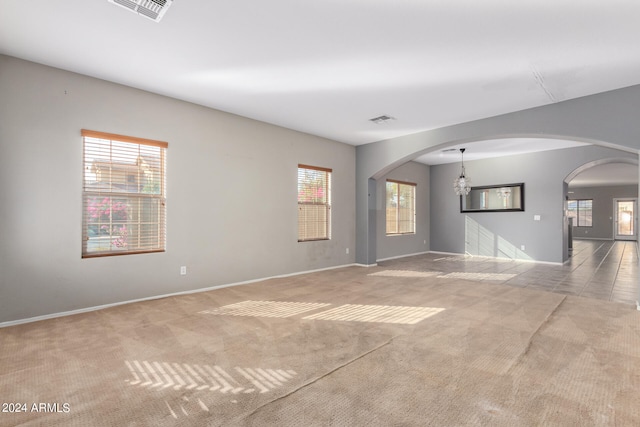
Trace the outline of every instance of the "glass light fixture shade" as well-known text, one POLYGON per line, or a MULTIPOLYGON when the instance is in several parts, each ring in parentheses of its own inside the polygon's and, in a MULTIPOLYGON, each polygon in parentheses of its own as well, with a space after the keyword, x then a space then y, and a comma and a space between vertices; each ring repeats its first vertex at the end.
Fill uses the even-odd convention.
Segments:
POLYGON ((459 196, 464 195, 468 195, 471 190, 471 178, 466 177, 464 163, 464 156, 465 148, 460 148, 461 158, 461 171, 460 176, 453 181, 453 185, 455 194, 459 196))
POLYGON ((454 190, 456 195, 460 196, 461 195, 468 195, 471 189, 471 179, 465 176, 463 172, 458 178, 454 179, 453 184, 454 190))

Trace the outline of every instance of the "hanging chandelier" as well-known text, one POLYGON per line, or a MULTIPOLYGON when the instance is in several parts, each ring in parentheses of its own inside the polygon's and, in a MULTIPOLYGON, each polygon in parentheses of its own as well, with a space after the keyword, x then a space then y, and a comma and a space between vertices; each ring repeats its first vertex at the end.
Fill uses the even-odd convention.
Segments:
POLYGON ((463 156, 465 151, 465 147, 460 149, 462 159, 461 166, 461 171, 460 176, 453 181, 453 185, 455 193, 459 196, 462 195, 466 195, 470 192, 471 188, 471 179, 465 176, 465 172, 463 156))

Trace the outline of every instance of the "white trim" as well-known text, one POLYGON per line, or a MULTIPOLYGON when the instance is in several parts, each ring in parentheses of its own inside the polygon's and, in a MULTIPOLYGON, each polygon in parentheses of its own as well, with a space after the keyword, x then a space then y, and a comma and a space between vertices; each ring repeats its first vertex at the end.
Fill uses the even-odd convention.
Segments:
POLYGON ((561 266, 564 265, 564 262, 556 262, 546 261, 532 260, 520 259, 502 258, 498 258, 501 259, 509 259, 509 260, 525 262, 538 264, 551 265, 561 266))
POLYGON ((445 252, 441 251, 429 251, 428 253, 438 254, 452 256, 453 256, 457 255, 462 256, 466 254, 462 253, 445 252))
POLYGON ((583 236, 577 237, 576 238, 574 234, 574 241, 577 240, 593 240, 608 241, 612 241, 616 239, 610 238, 603 238, 585 237, 583 236))
POLYGON ((563 265, 563 263, 558 262, 542 261, 530 259, 511 258, 474 255, 466 253, 457 253, 434 251, 429 251, 429 253, 446 255, 451 256, 464 256, 482 258, 486 258, 499 260, 503 260, 523 262, 540 264, 555 265, 563 265))
POLYGON ((516 258, 498 257, 486 256, 474 255, 466 253, 459 253, 436 251, 428 251, 424 252, 399 256, 377 260, 378 262, 388 260, 396 259, 418 255, 427 254, 435 254, 449 256, 463 256, 481 258, 486 258, 490 259, 503 260, 524 262, 541 264, 554 265, 563 265, 563 263, 557 262, 544 261, 524 259, 516 258))
POLYGON ((429 253, 429 251, 426 251, 422 252, 414 253, 410 254, 402 255, 391 257, 381 259, 377 259, 376 262, 398 259, 408 257, 420 255, 423 255, 429 253))
POLYGON ((378 265, 377 263, 371 264, 367 264, 355 263, 357 264, 353 264, 360 267, 364 267, 366 268, 370 267, 374 267, 378 265))
POLYGON ((276 278, 282 278, 323 271, 355 266, 365 266, 365 265, 353 263, 349 264, 297 272, 250 280, 219 285, 210 287, 184 291, 161 295, 107 304, 68 311, 55 313, 10 321, 0 323, 0 328, 8 327, 33 322, 95 311, 126 304, 134 303, 170 297, 210 291, 223 288, 248 284, 276 278))

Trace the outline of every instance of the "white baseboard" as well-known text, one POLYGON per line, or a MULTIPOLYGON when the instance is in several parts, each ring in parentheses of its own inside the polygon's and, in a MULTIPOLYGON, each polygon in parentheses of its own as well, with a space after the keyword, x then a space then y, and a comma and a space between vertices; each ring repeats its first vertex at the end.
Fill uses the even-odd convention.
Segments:
POLYGON ((536 260, 518 259, 502 257, 483 256, 477 255, 473 255, 466 253, 457 253, 438 251, 427 251, 418 253, 410 254, 387 258, 382 259, 378 259, 377 262, 397 259, 419 255, 428 254, 436 254, 446 256, 467 256, 471 257, 492 259, 514 261, 531 263, 553 265, 563 265, 563 263, 558 262, 542 261, 536 260))
POLYGON ((497 259, 502 259, 515 261, 531 263, 539 264, 552 265, 560 266, 564 265, 564 262, 555 262, 547 261, 533 260, 521 259, 503 258, 499 258, 497 259))
POLYGON ((402 255, 391 257, 379 259, 376 260, 376 262, 398 259, 403 258, 414 256, 421 255, 429 253, 429 251, 423 251, 425 252, 421 252, 415 253, 402 255))
POLYGON ((429 251, 428 253, 438 254, 442 255, 451 256, 467 256, 471 257, 492 259, 501 260, 514 261, 531 263, 553 265, 563 265, 563 263, 546 261, 534 260, 515 258, 500 257, 488 256, 474 255, 466 253, 456 253, 436 251, 429 251))
POLYGON ((10 321, 0 322, 0 328, 8 327, 33 322, 95 311, 126 304, 141 302, 176 296, 192 294, 230 287, 248 284, 276 278, 282 278, 296 276, 311 273, 348 267, 355 266, 367 266, 360 264, 353 263, 349 264, 297 272, 261 278, 253 279, 245 281, 225 284, 209 287, 172 293, 113 303, 62 312, 55 313, 10 321))
POLYGON ((467 254, 461 253, 456 253, 440 251, 429 251, 428 253, 443 255, 450 256, 463 256, 467 254))
POLYGON ((612 241, 615 239, 611 238, 598 238, 586 237, 582 236, 578 237, 574 236, 573 239, 576 240, 589 240, 608 241, 612 241))

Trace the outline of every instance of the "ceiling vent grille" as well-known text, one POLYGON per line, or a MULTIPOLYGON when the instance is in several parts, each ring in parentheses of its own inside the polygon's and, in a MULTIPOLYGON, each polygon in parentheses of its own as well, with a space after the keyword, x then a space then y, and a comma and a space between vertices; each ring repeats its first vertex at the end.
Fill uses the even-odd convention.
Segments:
POLYGON ((380 124, 385 123, 392 120, 395 120, 395 118, 387 115, 384 115, 369 119, 372 122, 376 124, 380 124))
POLYGON ((161 20, 167 10, 173 2, 173 0, 106 0, 109 2, 117 5, 157 22, 161 20))

